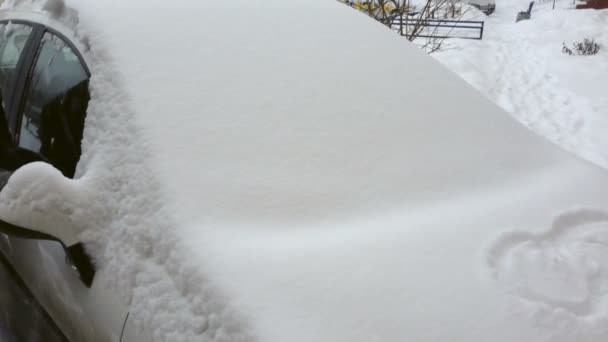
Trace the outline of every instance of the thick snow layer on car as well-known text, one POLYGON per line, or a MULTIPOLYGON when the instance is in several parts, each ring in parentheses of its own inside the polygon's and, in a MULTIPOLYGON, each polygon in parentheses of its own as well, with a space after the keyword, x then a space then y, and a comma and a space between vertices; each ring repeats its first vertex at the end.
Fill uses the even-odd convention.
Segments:
POLYGON ((74 9, 66 6, 64 0, 4 0, 0 5, 0 9, 7 9, 37 13, 42 13, 51 18, 59 20, 63 24, 69 27, 75 27, 77 24, 77 14, 74 9))
POLYGON ((572 156, 532 133, 431 58, 379 24, 337 2, 324 0, 238 0, 222 2, 139 0, 74 0, 67 3, 78 11, 78 36, 90 44, 86 57, 92 72, 91 93, 82 156, 74 182, 39 164, 18 169, 0 196, 0 213, 39 208, 69 217, 101 267, 114 276, 111 285, 132 305, 133 313, 159 341, 455 341, 603 341, 608 335, 608 268, 607 172, 572 156), (50 178, 49 183, 26 184, 38 176, 50 178))

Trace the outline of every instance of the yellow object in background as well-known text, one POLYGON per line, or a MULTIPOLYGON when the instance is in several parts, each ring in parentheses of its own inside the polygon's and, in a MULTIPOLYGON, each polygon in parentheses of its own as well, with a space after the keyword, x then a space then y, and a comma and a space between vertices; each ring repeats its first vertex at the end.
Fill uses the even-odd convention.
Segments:
MULTIPOLYGON (((358 2, 354 4, 354 8, 364 11, 375 11, 380 10, 380 6, 376 3, 364 2, 358 2)), ((387 4, 384 4, 384 10, 386 13, 390 13, 396 9, 394 5, 391 3, 387 4)))

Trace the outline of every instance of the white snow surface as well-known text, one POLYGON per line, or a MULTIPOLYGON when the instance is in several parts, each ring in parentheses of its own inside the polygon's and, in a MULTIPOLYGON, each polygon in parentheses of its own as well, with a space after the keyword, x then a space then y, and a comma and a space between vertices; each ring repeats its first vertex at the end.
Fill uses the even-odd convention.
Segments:
MULTIPOLYGON (((0 214, 12 210, 17 225, 20 210, 43 208, 45 214, 66 216, 82 230, 81 236, 100 267, 113 276, 112 288, 131 303, 133 313, 158 341, 345 341, 474 341, 599 342, 608 338, 608 209, 608 173, 565 152, 525 128, 437 62, 379 24, 337 2, 325 0, 237 0, 215 3, 180 0, 76 0, 66 3, 78 11, 77 35, 91 47, 86 56, 92 73, 90 102, 77 180, 66 180, 43 164, 33 164, 18 170, 0 195, 0 214), (382 60, 369 69, 370 60, 382 60), (48 182, 30 182, 43 176, 48 182)), ((13 8, 28 4, 12 1, 13 8)))
POLYGON ((556 10, 552 10, 553 1, 542 0, 535 3, 531 20, 515 22, 517 11, 527 10, 529 0, 504 0, 497 3, 496 12, 489 17, 479 17, 473 20, 485 20, 484 40, 480 41, 450 40, 446 50, 432 55, 459 75, 481 92, 531 129, 548 138, 560 146, 608 169, 608 139, 605 133, 608 128, 608 99, 605 90, 608 86, 608 32, 605 28, 608 23, 608 10, 575 10, 571 0, 556 0, 556 10), (563 42, 571 49, 573 42, 581 42, 586 38, 593 39, 603 47, 596 56, 568 56, 561 52, 563 42))

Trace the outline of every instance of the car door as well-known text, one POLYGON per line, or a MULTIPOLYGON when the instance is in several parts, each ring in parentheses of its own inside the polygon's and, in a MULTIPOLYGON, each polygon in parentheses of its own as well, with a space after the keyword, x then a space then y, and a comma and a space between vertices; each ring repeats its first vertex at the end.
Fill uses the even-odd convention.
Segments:
POLYGON ((46 312, 33 297, 27 287, 15 274, 14 270, 0 252, 0 341, 5 342, 34 341, 57 342, 66 342, 67 339, 46 312))
MULTIPOLYGON (((38 153, 67 177, 73 177, 80 154, 80 148, 87 105, 89 98, 88 85, 89 73, 83 59, 74 46, 61 33, 41 25, 25 22, 0 22, 1 41, 0 79, 4 101, 3 105, 14 143, 19 147, 38 153)), ((0 251, 4 254, 28 288, 70 341, 120 341, 127 315, 127 309, 103 287, 103 272, 94 273, 94 269, 82 245, 73 246, 68 249, 57 241, 10 235, 0 237, 0 251)), ((6 225, 0 216, 0 225, 6 225)))

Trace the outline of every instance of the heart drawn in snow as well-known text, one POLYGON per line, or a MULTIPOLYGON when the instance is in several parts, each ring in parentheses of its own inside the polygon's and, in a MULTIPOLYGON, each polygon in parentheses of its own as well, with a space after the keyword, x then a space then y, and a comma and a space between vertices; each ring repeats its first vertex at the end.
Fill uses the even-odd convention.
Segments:
POLYGON ((566 213, 556 218, 549 231, 539 234, 533 234, 525 232, 512 232, 504 235, 498 239, 489 251, 488 264, 495 280, 510 293, 524 301, 540 309, 547 309, 552 313, 569 313, 569 317, 608 316, 608 212, 597 210, 584 209, 566 213))

